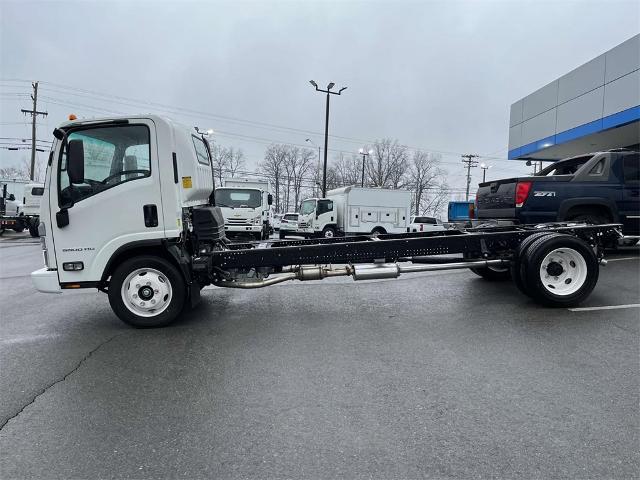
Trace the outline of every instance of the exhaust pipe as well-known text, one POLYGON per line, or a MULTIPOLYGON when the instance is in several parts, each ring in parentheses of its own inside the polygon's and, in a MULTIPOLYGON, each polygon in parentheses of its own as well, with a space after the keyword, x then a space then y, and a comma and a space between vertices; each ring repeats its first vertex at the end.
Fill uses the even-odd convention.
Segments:
POLYGON ((510 261, 497 259, 499 260, 485 260, 458 262, 443 264, 400 265, 396 263, 363 264, 349 265, 338 268, 333 268, 322 266, 302 266, 291 272, 265 279, 247 282, 242 282, 231 280, 217 281, 212 284, 220 287, 246 289, 256 289, 296 279, 301 281, 320 280, 330 277, 345 276, 352 276, 355 281, 381 279, 391 279, 399 277, 403 273, 412 273, 428 271, 461 269, 470 268, 483 268, 491 266, 507 267, 510 261))

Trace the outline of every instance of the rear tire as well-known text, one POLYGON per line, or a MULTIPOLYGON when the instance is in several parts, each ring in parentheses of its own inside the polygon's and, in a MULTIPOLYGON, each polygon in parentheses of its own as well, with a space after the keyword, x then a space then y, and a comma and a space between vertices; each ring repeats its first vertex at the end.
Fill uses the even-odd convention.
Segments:
POLYGON ((577 305, 587 298, 595 287, 599 274, 598 259, 590 245, 583 240, 569 235, 554 235, 540 238, 533 242, 527 250, 523 263, 526 267, 524 271, 524 283, 532 298, 541 304, 552 307, 569 307, 577 305))
POLYGON ((469 268, 473 273, 481 277, 486 280, 491 281, 505 281, 510 279, 511 275, 509 265, 504 267, 497 267, 475 268, 469 268))
POLYGON ((376 227, 372 230, 371 235, 374 237, 376 237, 380 235, 384 235, 387 233, 385 229, 381 227, 376 227))
POLYGON ((557 234, 554 233, 546 232, 539 232, 531 235, 523 240, 517 248, 510 267, 511 277, 520 292, 530 297, 529 291, 525 284, 521 270, 523 263, 523 259, 530 245, 538 239, 544 237, 557 234))
POLYGON ((184 279, 179 271, 169 262, 161 257, 151 256, 141 256, 126 260, 116 269, 111 278, 108 290, 109 301, 113 310, 122 321, 136 328, 154 328, 167 326, 177 318, 183 309, 186 298, 186 287, 184 279))
POLYGON ((24 227, 19 227, 17 228, 13 228, 12 230, 17 233, 22 233, 24 231, 24 227))
POLYGON ((30 236, 36 238, 40 236, 38 230, 38 226, 31 225, 29 228, 29 230, 30 236))

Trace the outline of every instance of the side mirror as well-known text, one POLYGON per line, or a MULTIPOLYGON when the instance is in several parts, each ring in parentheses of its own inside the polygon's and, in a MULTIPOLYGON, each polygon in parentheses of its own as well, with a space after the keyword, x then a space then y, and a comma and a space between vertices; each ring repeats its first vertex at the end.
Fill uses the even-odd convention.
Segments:
POLYGON ((67 171, 70 183, 73 184, 79 184, 84 183, 84 149, 82 140, 72 140, 68 142, 67 157, 67 171))
POLYGON ((272 194, 268 194, 267 201, 268 199, 268 205, 272 205, 273 201, 273 196, 272 194))
POLYGON ((15 201, 15 196, 14 194, 10 194, 8 198, 9 201, 15 201))

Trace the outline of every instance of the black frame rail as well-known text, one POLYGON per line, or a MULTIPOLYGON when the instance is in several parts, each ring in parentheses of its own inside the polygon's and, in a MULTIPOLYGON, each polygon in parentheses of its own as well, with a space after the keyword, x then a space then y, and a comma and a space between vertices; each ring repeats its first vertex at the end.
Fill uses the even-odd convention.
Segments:
POLYGON ((554 224, 553 225, 480 227, 463 230, 448 230, 440 232, 428 232, 380 235, 376 237, 370 236, 342 237, 319 239, 284 241, 274 241, 228 245, 229 250, 214 251, 193 260, 200 264, 206 262, 209 267, 217 267, 222 269, 270 267, 279 267, 293 265, 316 265, 354 263, 368 263, 376 261, 394 262, 406 258, 448 254, 463 254, 469 258, 500 258, 509 259, 520 243, 529 236, 539 232, 562 233, 574 235, 584 239, 596 247, 619 237, 620 224, 590 225, 554 224))

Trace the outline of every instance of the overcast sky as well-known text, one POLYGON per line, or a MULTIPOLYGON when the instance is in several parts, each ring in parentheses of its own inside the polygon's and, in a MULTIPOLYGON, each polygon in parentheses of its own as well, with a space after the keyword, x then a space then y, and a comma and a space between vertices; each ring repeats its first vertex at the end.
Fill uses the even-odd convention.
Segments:
MULTIPOLYGON (((348 88, 341 97, 332 96, 330 133, 356 140, 330 139, 331 158, 339 151, 355 152, 364 142, 390 136, 409 146, 442 153, 452 187, 464 187, 464 173, 459 153, 475 153, 496 157, 483 160, 492 165, 488 179, 530 171, 520 162, 507 160, 509 104, 640 32, 640 1, 546 1, 320 2, 304 1, 276 2, 99 1, 65 2, 0 1, 0 138, 30 138, 30 130, 19 108, 29 108, 30 80, 41 80, 39 109, 50 113, 41 123, 37 138, 50 141, 52 128, 72 112, 84 118, 112 113, 165 112, 185 123, 215 130, 219 143, 244 149, 250 167, 256 165, 270 141, 304 145, 306 137, 321 145, 324 126, 324 98, 307 83, 314 78, 322 87, 331 81, 348 88)), ((0 150, 0 167, 19 163, 29 152, 0 150)), ((481 176, 480 168, 475 170, 474 184, 481 176)))

